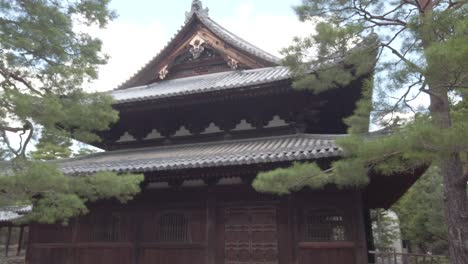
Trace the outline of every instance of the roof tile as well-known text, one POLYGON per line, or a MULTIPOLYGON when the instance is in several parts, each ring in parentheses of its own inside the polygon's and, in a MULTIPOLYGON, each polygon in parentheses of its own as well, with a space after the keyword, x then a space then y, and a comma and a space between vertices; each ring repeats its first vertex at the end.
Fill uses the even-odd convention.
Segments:
POLYGON ((292 135, 251 139, 223 141, 182 145, 166 146, 105 152, 94 154, 80 158, 58 161, 59 166, 65 174, 89 174, 102 171, 129 172, 161 171, 205 167, 214 167, 288 161, 310 160, 325 157, 333 157, 342 155, 342 149, 336 145, 335 139, 343 135, 321 135, 297 134, 292 135))

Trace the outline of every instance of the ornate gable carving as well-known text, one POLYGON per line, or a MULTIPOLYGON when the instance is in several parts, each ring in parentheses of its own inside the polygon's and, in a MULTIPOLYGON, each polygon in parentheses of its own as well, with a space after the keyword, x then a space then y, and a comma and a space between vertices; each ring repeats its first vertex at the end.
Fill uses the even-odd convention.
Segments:
POLYGON ((159 80, 179 78, 218 72, 234 70, 250 69, 259 67, 251 58, 237 51, 230 48, 220 39, 206 29, 202 27, 197 31, 192 33, 191 37, 186 40, 185 43, 173 51, 164 62, 160 64, 157 71, 158 75, 155 81, 159 80))
POLYGON ((163 80, 233 70, 251 69, 267 67, 278 65, 278 60, 270 55, 229 32, 208 17, 208 9, 204 8, 200 0, 194 0, 190 11, 186 13, 187 20, 184 26, 163 50, 138 72, 118 88, 121 89, 144 85, 163 80), (186 66, 180 63, 185 59, 186 66), (210 54, 217 54, 210 58, 210 54))

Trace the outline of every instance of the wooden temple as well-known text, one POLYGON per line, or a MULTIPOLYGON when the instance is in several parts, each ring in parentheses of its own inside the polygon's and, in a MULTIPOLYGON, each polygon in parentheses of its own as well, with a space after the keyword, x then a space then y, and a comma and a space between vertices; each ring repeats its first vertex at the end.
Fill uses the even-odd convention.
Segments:
POLYGON ((257 193, 250 184, 259 172, 290 165, 294 162, 315 161, 325 167, 344 154, 334 139, 345 136, 347 128, 342 119, 351 115, 360 96, 363 82, 371 73, 361 76, 348 86, 317 95, 307 91, 299 91, 292 88, 293 77, 288 68, 281 66, 279 59, 233 34, 211 19, 199 0, 194 0, 184 25, 164 49, 133 76, 110 94, 115 98, 115 107, 120 113, 120 120, 108 131, 101 134, 103 141, 98 144, 105 152, 60 162, 61 169, 68 175, 89 175, 101 171, 112 171, 120 173, 141 173, 145 175, 142 191, 134 200, 124 205, 114 201, 101 201, 91 205, 92 210, 88 215, 72 220, 68 226, 31 224, 26 263, 33 264, 231 264, 354 264, 368 263, 368 251, 373 249, 369 210, 373 208, 389 208, 417 179, 418 173, 388 177, 371 176, 371 183, 363 189, 339 189, 331 185, 322 190, 305 189, 287 196, 257 193))

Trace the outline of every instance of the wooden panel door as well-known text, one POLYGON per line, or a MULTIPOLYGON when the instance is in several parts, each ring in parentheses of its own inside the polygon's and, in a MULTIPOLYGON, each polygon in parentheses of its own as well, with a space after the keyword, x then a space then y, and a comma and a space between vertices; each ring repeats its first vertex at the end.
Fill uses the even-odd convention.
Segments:
POLYGON ((225 264, 278 264, 277 220, 276 213, 276 208, 272 206, 237 206, 225 208, 225 264))

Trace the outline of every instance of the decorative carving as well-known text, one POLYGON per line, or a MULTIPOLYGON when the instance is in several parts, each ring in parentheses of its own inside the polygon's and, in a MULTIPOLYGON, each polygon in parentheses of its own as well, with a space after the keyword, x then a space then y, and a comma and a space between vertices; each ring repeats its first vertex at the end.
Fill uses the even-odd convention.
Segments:
POLYGON ((191 47, 190 49, 190 53, 192 54, 193 59, 198 59, 201 55, 205 49, 202 45, 206 42, 198 35, 196 35, 192 40, 190 43, 191 47))
POLYGON ((177 137, 188 136, 192 135, 190 131, 184 126, 183 126, 175 133, 174 137, 177 137))
POLYGON ((147 135, 144 139, 145 140, 147 140, 160 139, 164 137, 155 129, 153 129, 150 134, 147 135))
POLYGON ((117 143, 122 143, 136 141, 135 137, 132 136, 129 132, 125 132, 120 138, 121 139, 117 140, 117 143))
POLYGON ((167 64, 164 68, 159 71, 159 78, 162 80, 164 80, 169 72, 168 70, 168 66, 167 64))
POLYGON ((211 134, 223 132, 221 129, 212 122, 204 131, 202 134, 211 134))
POLYGON ((183 182, 182 187, 198 187, 205 186, 205 184, 204 180, 200 179, 196 180, 188 180, 184 181, 184 184, 183 182))
POLYGON ((220 179, 218 185, 237 185, 242 184, 242 180, 241 177, 234 177, 230 178, 224 178, 220 179))
POLYGON ((244 206, 242 207, 229 207, 225 209, 225 215, 226 219, 225 226, 225 263, 230 264, 239 263, 278 264, 278 247, 277 234, 276 211, 274 207, 264 206, 249 207, 244 206))
POLYGON ((232 70, 236 70, 238 68, 239 64, 239 62, 233 58, 229 57, 228 58, 227 60, 227 64, 232 70))
POLYGON ((147 189, 165 189, 170 187, 168 182, 153 182, 148 184, 147 189))
POLYGON ((269 128, 284 127, 289 125, 286 121, 282 119, 277 115, 275 116, 274 116, 272 120, 269 122, 265 128, 269 128))
POLYGON ((235 131, 242 131, 256 129, 253 126, 244 119, 243 118, 239 124, 237 124, 237 126, 232 130, 235 131))
POLYGON ((196 14, 199 16, 201 16, 208 17, 209 13, 209 9, 207 8, 203 8, 203 4, 202 4, 201 0, 193 0, 191 8, 192 9, 188 12, 186 12, 186 18, 185 23, 189 22, 189 21, 195 13, 196 14))

